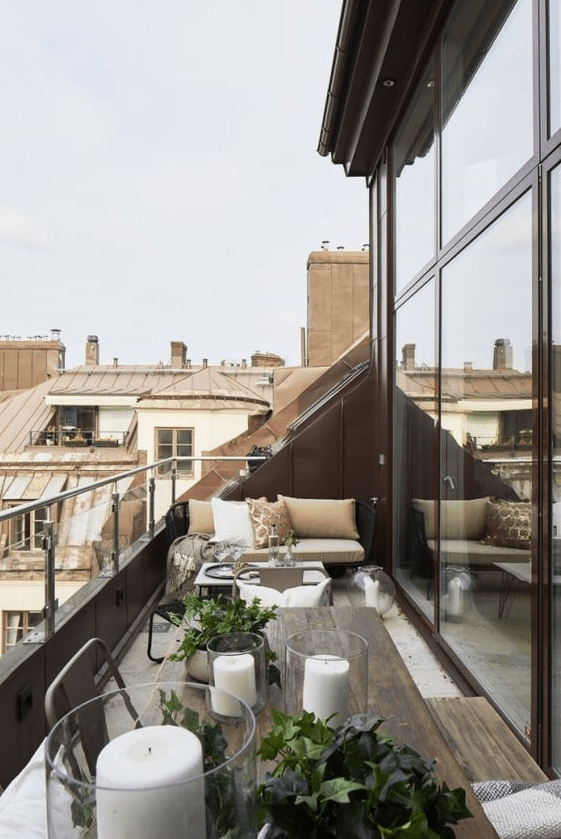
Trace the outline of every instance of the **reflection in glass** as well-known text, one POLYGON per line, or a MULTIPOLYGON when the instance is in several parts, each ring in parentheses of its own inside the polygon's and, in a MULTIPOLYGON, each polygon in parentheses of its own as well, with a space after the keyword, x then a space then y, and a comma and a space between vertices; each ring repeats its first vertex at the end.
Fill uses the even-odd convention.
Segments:
POLYGON ((435 71, 431 63, 420 84, 394 146, 394 161, 396 176, 396 198, 395 202, 396 230, 395 268, 396 274, 395 288, 397 293, 435 256, 435 191, 436 187, 435 172, 434 113, 435 71))
POLYGON ((397 310, 395 327, 396 341, 395 349, 396 357, 394 395, 393 448, 393 514, 394 574, 431 621, 433 618, 433 554, 426 544, 413 499, 434 497, 436 453, 434 432, 437 413, 436 385, 437 381, 435 342, 435 282, 432 278, 419 292, 397 310))
POLYGON ((551 359, 552 377, 552 389, 551 410, 553 459, 551 495, 552 501, 552 544, 553 548, 552 577, 552 659, 553 727, 553 765, 558 771, 561 767, 561 729, 560 725, 561 697, 561 645, 559 640, 561 627, 561 594, 560 590, 561 574, 561 170, 559 166, 551 174, 551 224, 550 231, 551 253, 552 301, 552 355, 551 359))
POLYGON ((549 105, 550 117, 550 136, 561 128, 561 0, 550 0, 549 5, 549 83, 550 101, 549 105))
POLYGON ((475 0, 469 3, 456 4, 456 11, 443 35, 442 54, 442 244, 446 243, 518 170, 531 156, 533 151, 532 82, 532 5, 530 0, 520 0, 512 5, 508 19, 505 12, 495 15, 486 0, 475 0))
POLYGON ((440 537, 441 633, 462 660, 502 706, 520 732, 529 731, 531 645, 530 584, 532 468, 531 435, 532 382, 531 369, 532 322, 532 219, 531 196, 528 192, 446 267, 442 274, 442 317, 440 537))

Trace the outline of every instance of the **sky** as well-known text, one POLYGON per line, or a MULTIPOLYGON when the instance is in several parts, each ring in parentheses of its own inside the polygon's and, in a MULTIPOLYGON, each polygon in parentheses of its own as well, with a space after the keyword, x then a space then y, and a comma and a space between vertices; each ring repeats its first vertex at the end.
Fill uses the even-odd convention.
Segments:
POLYGON ((0 5, 0 114, 0 267, 2 278, 0 334, 28 338, 60 329, 68 368, 84 363, 87 335, 98 335, 101 364, 169 364, 171 341, 183 341, 193 362, 239 361, 257 351, 278 353, 288 365, 300 364, 300 329, 306 325, 306 261, 327 239, 332 249, 360 250, 367 240, 367 189, 363 178, 346 178, 342 167, 319 155, 317 149, 342 0, 96 0, 4 0, 0 5))

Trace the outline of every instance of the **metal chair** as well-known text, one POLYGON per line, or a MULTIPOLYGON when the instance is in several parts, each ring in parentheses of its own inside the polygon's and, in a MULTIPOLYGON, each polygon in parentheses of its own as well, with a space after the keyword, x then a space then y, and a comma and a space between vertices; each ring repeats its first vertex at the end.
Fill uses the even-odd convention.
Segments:
POLYGON ((148 624, 148 637, 147 654, 149 659, 156 663, 160 663, 164 660, 165 656, 160 657, 152 655, 153 624, 155 616, 159 616, 169 622, 174 624, 174 617, 182 618, 185 612, 185 604, 181 601, 175 600, 158 606, 151 612, 148 624))
MULTIPOLYGON (((60 719, 77 707, 100 695, 102 687, 108 677, 114 677, 118 689, 127 687, 105 642, 99 638, 92 638, 78 651, 62 669, 48 687, 45 697, 45 713, 49 729, 53 727, 60 719)), ((102 706, 96 703, 92 706, 87 706, 81 711, 79 728, 74 734, 81 742, 91 771, 95 774, 95 764, 99 753, 109 740, 107 726, 102 706)), ((138 715, 128 695, 124 692, 123 697, 125 707, 132 719, 138 722, 138 715)))

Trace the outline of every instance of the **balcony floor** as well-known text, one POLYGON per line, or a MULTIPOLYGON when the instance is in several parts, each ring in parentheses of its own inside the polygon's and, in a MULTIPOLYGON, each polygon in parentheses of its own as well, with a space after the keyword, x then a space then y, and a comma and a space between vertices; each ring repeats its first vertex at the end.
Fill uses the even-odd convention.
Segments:
MULTIPOLYGON (((461 691, 445 672, 417 631, 399 608, 395 605, 384 617, 385 624, 422 695, 426 697, 461 695, 461 691)), ((121 662, 119 668, 127 684, 135 684, 156 681, 174 680, 178 678, 178 663, 165 661, 158 665, 150 660, 147 655, 148 634, 146 625, 137 636, 121 662)), ((180 636, 180 630, 157 616, 155 617, 152 650, 154 656, 168 655, 177 648, 180 636)), ((364 605, 364 593, 351 583, 351 573, 347 572, 346 576, 333 580, 334 606, 364 605)), ((111 690, 113 686, 110 682, 106 689, 111 690)))

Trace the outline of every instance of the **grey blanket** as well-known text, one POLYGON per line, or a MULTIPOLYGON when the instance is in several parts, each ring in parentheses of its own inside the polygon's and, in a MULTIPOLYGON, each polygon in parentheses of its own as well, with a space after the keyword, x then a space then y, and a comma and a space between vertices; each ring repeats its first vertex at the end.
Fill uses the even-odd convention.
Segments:
POLYGON ((193 582, 203 562, 211 562, 214 558, 214 544, 210 543, 208 535, 194 534, 189 536, 178 537, 169 548, 167 558, 167 574, 165 596, 170 599, 181 600, 188 592, 193 590, 193 582))
POLYGON ((561 839, 561 779, 537 784, 503 781, 492 781, 473 784, 473 789, 487 816, 501 839, 561 839))

